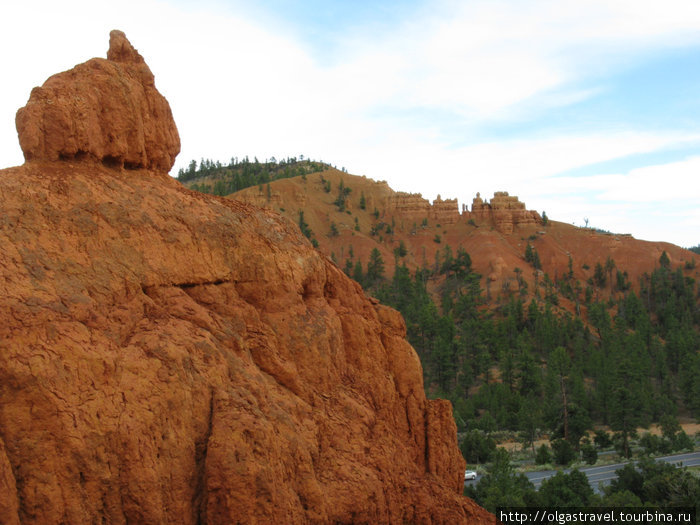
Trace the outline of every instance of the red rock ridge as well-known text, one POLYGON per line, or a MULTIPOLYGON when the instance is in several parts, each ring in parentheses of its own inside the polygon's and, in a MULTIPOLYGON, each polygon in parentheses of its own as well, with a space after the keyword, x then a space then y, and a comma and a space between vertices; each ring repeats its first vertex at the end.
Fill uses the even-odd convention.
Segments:
POLYGON ((135 168, 143 168, 168 172, 180 150, 180 141, 168 101, 156 90, 153 75, 140 54, 134 49, 121 31, 111 31, 107 59, 94 58, 67 71, 50 77, 42 87, 33 88, 27 105, 17 112, 16 123, 21 148, 27 161, 91 158, 113 165, 135 168))
MULTIPOLYGON (((461 495, 464 462, 459 452, 449 402, 425 399, 419 358, 405 339, 405 326, 400 314, 367 298, 358 285, 310 245, 293 224, 274 213, 242 203, 191 192, 163 173, 175 145, 143 139, 143 148, 132 149, 129 141, 113 149, 100 142, 110 133, 142 122, 113 112, 118 123, 85 115, 74 128, 65 125, 75 107, 52 113, 36 110, 31 102, 17 115, 38 149, 25 148, 28 164, 0 171, 0 244, 0 465, 0 522, 4 524, 87 523, 143 524, 318 523, 495 523, 495 518, 461 495), (86 130, 104 125, 104 135, 93 138, 86 130), (42 130, 58 135, 31 137, 42 130), (124 168, 149 165, 153 170, 124 168)), ((129 79, 148 68, 117 33, 107 61, 90 61, 46 81, 58 93, 75 93, 86 86, 85 68, 97 68, 97 91, 111 87, 123 72, 120 60, 129 60, 129 79)), ((175 131, 168 111, 143 129, 175 131)), ((95 100, 110 104, 115 93, 96 93, 95 100)))
MULTIPOLYGON (((370 180, 370 190, 365 196, 365 209, 371 211, 376 209, 384 221, 390 217, 420 224, 425 218, 437 225, 452 225, 460 223, 466 223, 471 220, 481 224, 493 225, 499 232, 509 236, 519 227, 542 224, 542 219, 538 212, 526 209, 525 204, 519 201, 518 196, 511 196, 506 192, 496 192, 490 202, 482 199, 479 193, 473 200, 471 212, 464 203, 461 210, 457 199, 443 199, 438 194, 432 204, 419 193, 410 193, 391 190, 384 181, 377 182, 361 177, 337 173, 331 169, 322 174, 327 180, 331 180, 336 184, 345 179, 344 183, 356 187, 358 181, 362 180, 362 185, 366 187, 365 180, 370 180)), ((290 206, 296 209, 306 206, 310 186, 304 185, 299 188, 293 188, 282 180, 272 182, 270 192, 266 188, 254 187, 246 188, 229 196, 241 201, 270 209, 285 211, 290 206)), ((348 199, 345 204, 346 210, 357 211, 352 199, 348 199)))
POLYGON ((540 215, 536 211, 526 210, 524 203, 520 202, 516 196, 511 196, 506 192, 496 192, 490 202, 485 203, 478 193, 473 200, 471 212, 467 212, 467 217, 482 222, 492 222, 500 232, 507 235, 513 233, 515 227, 522 225, 527 225, 538 224, 542 222, 540 215))
MULTIPOLYGON (((440 224, 454 224, 462 220, 467 221, 471 219, 481 222, 494 224, 501 233, 512 234, 516 226, 540 223, 541 219, 537 212, 526 210, 524 203, 520 202, 516 196, 509 196, 507 192, 496 192, 490 202, 485 203, 478 193, 474 199, 471 212, 464 205, 461 214, 457 199, 442 199, 439 194, 432 204, 420 194, 414 194, 402 192, 393 192, 384 198, 382 209, 386 214, 417 221, 426 218, 433 220, 440 224)), ((245 191, 239 194, 243 199, 246 195, 245 191)), ((259 203, 264 204, 261 197, 259 203)))
POLYGON ((420 220, 429 216, 431 207, 429 201, 423 198, 421 194, 415 194, 403 192, 394 192, 385 197, 382 208, 390 215, 396 214, 397 216, 415 220, 420 220))
POLYGON ((433 202, 431 210, 431 217, 441 224, 452 224, 457 222, 460 218, 459 208, 457 199, 447 199, 443 200, 439 194, 433 202))
POLYGON ((384 198, 382 205, 382 210, 387 214, 411 220, 420 220, 428 218, 444 224, 452 224, 458 222, 460 215, 457 199, 449 199, 443 200, 439 194, 432 204, 420 194, 416 194, 401 192, 393 192, 384 198))

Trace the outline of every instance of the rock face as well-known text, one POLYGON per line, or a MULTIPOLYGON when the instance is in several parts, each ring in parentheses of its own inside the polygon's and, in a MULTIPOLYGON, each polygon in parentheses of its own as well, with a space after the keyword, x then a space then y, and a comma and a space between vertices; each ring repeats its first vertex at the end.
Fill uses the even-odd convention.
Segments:
POLYGON ((457 199, 448 199, 442 200, 439 194, 433 202, 431 210, 431 217, 441 224, 452 224, 457 222, 460 217, 458 203, 457 199))
MULTIPOLYGON (((242 203, 190 192, 164 173, 169 142, 159 149, 146 141, 140 154, 130 149, 131 142, 106 154, 91 142, 88 155, 60 154, 59 144, 74 143, 86 123, 103 123, 102 141, 117 125, 85 113, 74 127, 59 119, 74 115, 71 105, 55 115, 43 111, 43 126, 25 116, 38 109, 30 103, 18 117, 38 134, 32 162, 0 172, 0 243, 0 485, 0 522, 4 524, 85 523, 195 524, 264 523, 495 523, 495 518, 461 495, 464 463, 458 449, 449 402, 425 399, 419 358, 405 339, 405 324, 398 313, 375 302, 307 241, 293 224, 269 211, 242 203), (123 160, 105 166, 105 155, 123 160), (152 166, 155 171, 121 166, 152 166)), ((75 70, 95 67, 101 72, 121 70, 148 72, 119 34, 113 38, 108 61, 90 61, 75 70)), ((70 71, 47 81, 61 93, 77 93, 68 78, 85 87, 86 78, 70 71)), ((150 130, 175 130, 168 111, 149 123, 150 130)), ((110 88, 112 82, 97 75, 97 91, 110 88)), ((126 118, 117 126, 143 122, 139 110, 134 118, 126 118)), ((124 93, 92 95, 104 103, 124 93)))
POLYGON ((382 207, 385 212, 392 215, 409 220, 419 221, 423 219, 429 218, 439 223, 450 224, 456 223, 460 217, 457 199, 448 199, 444 200, 438 195, 432 204, 420 194, 415 194, 403 192, 393 192, 385 198, 382 207))
POLYGON ((528 225, 540 223, 542 219, 536 211, 526 210, 524 203, 520 202, 516 196, 511 196, 506 191, 496 192, 490 202, 486 203, 481 198, 479 194, 473 199, 472 210, 468 216, 482 222, 491 221, 500 232, 508 235, 513 233, 515 227, 521 225, 528 225))
POLYGON ((27 161, 92 158, 110 165, 165 171, 170 170, 180 149, 180 140, 168 102, 155 88, 153 75, 141 56, 131 45, 121 31, 111 31, 107 59, 94 58, 67 71, 50 77, 42 87, 33 88, 28 104, 17 112, 16 121, 20 144, 27 161))
POLYGON ((386 213, 410 220, 420 220, 428 218, 440 224, 454 224, 462 220, 467 221, 471 219, 494 224, 501 233, 511 234, 516 226, 541 222, 538 212, 526 210, 525 205, 514 196, 509 196, 507 192, 496 192, 492 200, 485 203, 478 193, 474 199, 471 213, 464 205, 460 214, 459 205, 457 199, 442 199, 439 194, 432 204, 420 194, 414 194, 402 192, 392 192, 384 198, 383 209, 386 213))
POLYGON ((402 192, 394 192, 386 197, 383 206, 387 212, 411 220, 420 220, 428 217, 431 207, 429 201, 423 198, 421 194, 417 194, 402 192))

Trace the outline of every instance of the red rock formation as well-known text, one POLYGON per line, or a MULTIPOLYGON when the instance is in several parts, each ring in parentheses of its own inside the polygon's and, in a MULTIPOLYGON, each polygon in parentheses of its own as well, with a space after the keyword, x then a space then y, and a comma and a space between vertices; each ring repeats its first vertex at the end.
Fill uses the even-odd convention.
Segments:
POLYGON ((431 209, 431 217, 440 224, 452 224, 457 222, 460 217, 458 203, 457 199, 450 199, 442 200, 439 194, 433 202, 431 209))
MULTIPOLYGON (((367 298, 360 287, 311 246, 294 225, 274 213, 242 203, 191 192, 163 173, 169 148, 145 140, 138 154, 127 140, 123 148, 105 149, 87 136, 89 156, 56 162, 55 157, 75 158, 76 148, 61 149, 90 127, 64 125, 75 107, 56 114, 38 112, 44 127, 31 120, 29 108, 19 118, 29 130, 69 134, 33 138, 42 148, 26 150, 32 162, 0 172, 0 243, 0 494, 0 523, 423 523, 495 523, 495 518, 461 495, 463 468, 449 403, 424 398, 420 360, 405 339, 405 324, 398 313, 367 298), (121 169, 120 164, 153 166, 159 171, 121 169), (107 167, 102 161, 115 155, 122 160, 107 167)), ((114 86, 121 64, 91 61, 46 82, 59 93, 78 93, 66 80, 73 78, 83 87, 85 67, 98 69, 97 91, 114 86)), ((106 134, 129 122, 138 126, 141 116, 121 120, 116 124, 83 114, 79 123, 103 123, 106 134)), ((112 42, 110 57, 133 60, 135 50, 112 42)), ((170 114, 160 113, 165 122, 151 121, 151 130, 170 130, 170 114)), ((106 103, 117 93, 93 95, 106 103)))
POLYGON ((383 208, 385 213, 410 220, 416 221, 428 218, 444 224, 452 224, 458 222, 460 215, 457 200, 453 199, 442 200, 439 194, 432 204, 420 194, 414 194, 402 192, 393 192, 384 198, 383 208))
POLYGON ((536 211, 526 210, 524 203, 520 202, 516 196, 511 196, 506 192, 496 192, 490 202, 484 202, 479 193, 473 200, 472 209, 467 216, 478 221, 485 222, 492 222, 501 233, 508 234, 513 233, 515 227, 522 225, 529 225, 536 224, 541 222, 541 218, 536 211))
POLYGON ((464 210, 460 214, 459 205, 457 199, 442 199, 439 194, 432 204, 420 194, 413 194, 401 192, 393 192, 384 198, 383 207, 386 213, 411 220, 420 220, 426 217, 442 225, 457 223, 463 215, 466 220, 473 219, 483 222, 493 223, 501 233, 511 234, 515 226, 529 224, 534 224, 541 221, 537 212, 525 210, 525 204, 520 202, 516 196, 509 196, 507 192, 496 192, 490 203, 484 203, 479 194, 474 198, 471 212, 464 210))
POLYGON ((400 217, 412 220, 418 221, 428 217, 430 212, 430 204, 428 200, 423 198, 421 194, 415 194, 403 192, 396 192, 387 196, 382 207, 391 215, 395 214, 400 217))
POLYGON ((121 31, 112 31, 107 59, 94 58, 68 71, 51 76, 42 87, 33 88, 28 104, 17 112, 16 122, 20 143, 26 160, 54 160, 90 157, 112 165, 166 171, 170 170, 180 149, 179 137, 168 102, 155 88, 153 75, 141 56, 131 45, 121 31))

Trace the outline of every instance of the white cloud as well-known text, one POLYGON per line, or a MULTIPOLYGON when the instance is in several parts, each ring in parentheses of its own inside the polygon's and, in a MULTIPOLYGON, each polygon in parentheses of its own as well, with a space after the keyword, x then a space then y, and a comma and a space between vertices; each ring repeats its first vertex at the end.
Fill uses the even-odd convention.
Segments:
POLYGON ((700 189, 696 182, 700 167, 700 157, 689 157, 684 160, 632 169, 627 172, 579 177, 557 177, 549 181, 554 187, 550 188, 550 195, 544 197, 550 207, 550 218, 584 225, 584 218, 589 218, 592 226, 598 227, 620 233, 632 233, 638 237, 650 240, 663 240, 685 246, 700 244, 697 233, 700 229, 700 189))
POLYGON ((691 201, 700 204, 700 186, 697 182, 700 171, 700 157, 693 157, 681 161, 659 165, 647 166, 632 170, 628 174, 610 176, 604 181, 605 189, 600 195, 601 199, 616 201, 650 202, 650 203, 662 201, 675 202, 682 202, 691 201))
MULTIPOLYGON (((627 186, 626 203, 649 203, 647 194, 668 200, 698 166, 696 158, 677 162, 677 166, 653 167, 595 178, 553 178, 561 172, 612 159, 698 142, 698 137, 683 130, 569 130, 497 141, 478 139, 482 122, 516 120, 595 96, 603 90, 606 72, 633 64, 650 52, 700 42, 700 2, 693 1, 551 0, 493 0, 431 2, 391 30, 374 33, 357 28, 350 34, 338 35, 338 50, 320 64, 309 50, 314 48, 261 19, 254 20, 206 5, 147 0, 125 0, 113 4, 70 0, 63 2, 18 2, 8 5, 0 22, 0 47, 16 51, 2 54, 2 71, 7 71, 0 101, 0 166, 21 163, 14 127, 14 112, 25 103, 33 86, 41 84, 50 75, 94 56, 105 56, 109 29, 121 28, 150 64, 159 88, 171 103, 184 145, 177 166, 184 166, 193 158, 207 157, 224 161, 233 155, 282 156, 303 154, 346 166, 352 172, 388 180, 395 189, 459 197, 469 202, 478 190, 485 196, 496 190, 507 190, 556 219, 559 212, 580 223, 585 209, 607 219, 604 203, 618 200, 627 186), (449 113, 468 133, 457 136, 444 127, 436 111, 449 113), (592 183, 598 190, 595 202, 573 194, 588 195, 592 183), (403 111, 422 111, 420 121, 406 118, 403 111)), ((698 193, 685 193, 697 201, 698 193)), ((669 220, 682 220, 668 212, 669 220)))
MULTIPOLYGON (((613 68, 628 67, 630 56, 638 56, 648 51, 700 42, 700 4, 692 0, 659 3, 654 1, 593 1, 561 0, 553 1, 482 0, 471 2, 438 2, 397 28, 393 34, 380 36, 360 34, 345 44, 356 50, 355 56, 371 55, 381 49, 385 65, 392 64, 400 69, 404 77, 394 103, 408 106, 440 107, 475 118, 504 118, 518 104, 534 97, 547 96, 538 103, 548 106, 552 95, 564 99, 578 95, 595 93, 600 87, 588 86, 584 89, 571 84, 585 78, 594 79, 613 68)), ((384 85, 382 71, 371 78, 384 85)))

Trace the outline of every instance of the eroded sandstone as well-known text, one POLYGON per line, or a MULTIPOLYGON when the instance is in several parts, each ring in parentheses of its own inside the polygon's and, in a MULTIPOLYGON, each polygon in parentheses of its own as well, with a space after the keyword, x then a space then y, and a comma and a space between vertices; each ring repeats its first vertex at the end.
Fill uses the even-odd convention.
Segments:
POLYGON ((99 160, 109 165, 148 169, 168 172, 180 150, 180 140, 168 102, 156 89, 153 74, 139 53, 134 49, 121 31, 112 31, 107 59, 94 58, 68 71, 51 76, 41 87, 34 88, 27 104, 17 112, 16 123, 20 144, 26 160, 60 160, 89 158, 99 160))
POLYGON ((150 125, 140 109, 132 117, 84 115, 72 104, 54 114, 37 101, 62 99, 88 86, 82 72, 94 69, 97 95, 82 108, 89 113, 93 102, 118 105, 126 100, 109 88, 117 81, 108 75, 127 74, 125 92, 148 90, 152 75, 133 48, 117 34, 106 60, 95 59, 49 80, 17 116, 25 154, 32 162, 0 172, 0 244, 0 505, 0 523, 221 523, 495 523, 495 518, 461 495, 464 462, 457 447, 455 426, 448 403, 424 397, 420 361, 405 338, 405 326, 400 314, 375 302, 303 237, 296 226, 271 211, 186 190, 164 173, 176 148, 169 111, 161 111, 150 125), (104 138, 135 127, 134 138, 116 146, 104 138), (103 132, 92 138, 93 124, 103 132))
POLYGON ((517 226, 530 225, 541 223, 542 219, 536 211, 527 210, 524 203, 520 202, 517 196, 509 196, 508 192, 496 192, 490 202, 484 202, 479 193, 473 200, 471 212, 467 212, 467 217, 482 222, 492 222, 500 232, 507 235, 512 233, 517 226))

